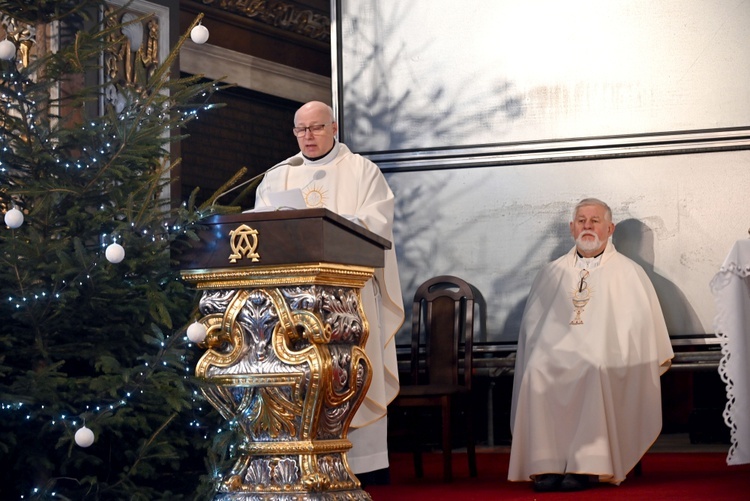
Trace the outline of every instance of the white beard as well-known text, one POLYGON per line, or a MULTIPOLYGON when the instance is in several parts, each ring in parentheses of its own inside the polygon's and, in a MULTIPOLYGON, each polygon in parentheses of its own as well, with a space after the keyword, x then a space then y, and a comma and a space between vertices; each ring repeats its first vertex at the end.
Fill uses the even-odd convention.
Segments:
POLYGON ((576 245, 579 250, 583 252, 588 253, 593 252, 599 249, 602 245, 600 238, 595 233, 586 231, 581 233, 576 240, 576 245), (594 240, 583 240, 583 237, 588 235, 594 237, 594 240))

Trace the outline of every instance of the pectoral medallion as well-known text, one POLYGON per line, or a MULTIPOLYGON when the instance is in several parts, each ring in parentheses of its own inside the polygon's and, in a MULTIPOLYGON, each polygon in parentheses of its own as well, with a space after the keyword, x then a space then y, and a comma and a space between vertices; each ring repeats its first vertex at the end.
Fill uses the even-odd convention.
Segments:
POLYGON ((583 269, 580 273, 578 282, 572 292, 572 300, 575 312, 575 318, 569 323, 572 325, 579 325, 584 324, 581 315, 590 299, 591 295, 586 279, 590 276, 588 270, 583 269))

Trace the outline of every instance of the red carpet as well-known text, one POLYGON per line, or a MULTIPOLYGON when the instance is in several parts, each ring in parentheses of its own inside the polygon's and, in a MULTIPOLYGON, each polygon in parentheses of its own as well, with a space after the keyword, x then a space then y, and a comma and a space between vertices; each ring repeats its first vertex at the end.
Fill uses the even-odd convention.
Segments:
POLYGON ((469 478, 466 454, 454 454, 453 482, 447 484, 442 481, 442 456, 437 453, 424 455, 425 476, 418 480, 413 473, 412 456, 407 453, 391 453, 391 486, 369 486, 365 489, 375 501, 423 500, 428 501, 513 500, 604 500, 608 501, 625 500, 696 500, 729 501, 750 500, 750 465, 727 466, 725 453, 648 453, 642 460, 643 472, 641 476, 630 475, 620 486, 598 485, 586 491, 570 493, 534 493, 530 483, 511 483, 506 480, 509 457, 508 453, 477 453, 478 477, 469 478))

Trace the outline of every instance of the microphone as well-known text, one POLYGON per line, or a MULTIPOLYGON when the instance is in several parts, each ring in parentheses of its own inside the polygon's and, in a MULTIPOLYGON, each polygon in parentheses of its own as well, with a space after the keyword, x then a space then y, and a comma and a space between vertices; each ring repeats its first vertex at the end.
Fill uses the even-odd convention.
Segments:
POLYGON ((227 190, 216 196, 211 204, 211 208, 215 205, 218 199, 233 191, 256 181, 268 173, 280 167, 288 165, 291 166, 298 166, 303 164, 304 160, 300 156, 295 156, 276 164, 263 172, 227 190))

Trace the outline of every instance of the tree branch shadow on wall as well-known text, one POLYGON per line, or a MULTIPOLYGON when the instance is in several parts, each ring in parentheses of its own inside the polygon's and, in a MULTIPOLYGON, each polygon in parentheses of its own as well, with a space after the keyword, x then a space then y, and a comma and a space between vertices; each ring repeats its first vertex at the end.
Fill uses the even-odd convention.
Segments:
MULTIPOLYGON (((398 185, 394 187, 396 201, 394 231, 394 238, 399 264, 401 283, 408 318, 397 337, 397 343, 408 343, 410 322, 409 317, 414 291, 427 279, 440 275, 453 275, 472 282, 463 268, 461 256, 452 254, 456 252, 452 243, 465 239, 466 226, 440 224, 444 219, 444 205, 439 202, 441 196, 448 196, 444 192, 448 190, 446 184, 457 173, 444 171, 436 176, 425 176, 420 183, 398 185)), ((481 332, 486 332, 486 313, 485 300, 480 290, 472 283, 475 290, 482 297, 477 306, 482 310, 479 322, 481 332)), ((469 193, 484 181, 481 177, 467 186, 462 189, 469 193)))
MULTIPOLYGON (((470 139, 479 130, 496 129, 499 124, 506 124, 506 130, 523 115, 523 102, 520 96, 513 93, 513 84, 505 78, 490 78, 485 74, 461 74, 458 68, 453 77, 461 82, 452 92, 437 79, 423 78, 411 62, 419 59, 431 42, 421 39, 416 35, 408 40, 398 39, 394 33, 400 22, 413 7, 408 1, 388 9, 380 7, 375 3, 365 11, 373 18, 357 15, 346 17, 347 35, 357 42, 342 44, 355 69, 343 84, 343 123, 344 141, 357 150, 372 152, 395 150, 419 150, 428 145, 448 148, 458 144, 475 144, 470 139), (377 39, 370 39, 364 27, 373 24, 382 28, 377 39), (391 84, 398 79, 398 85, 391 84)), ((442 68, 440 61, 434 61, 437 76, 442 68)), ((502 131, 499 131, 497 141, 502 140, 502 131)))
MULTIPOLYGON (((432 42, 416 33, 407 40, 397 35, 398 29, 415 6, 409 2, 390 4, 385 8, 377 2, 365 3, 362 12, 342 16, 342 65, 339 70, 342 83, 342 113, 340 125, 342 140, 359 153, 377 153, 396 149, 418 152, 428 144, 449 148, 456 144, 479 143, 471 139, 479 131, 495 130, 498 143, 523 113, 523 102, 508 79, 485 74, 455 73, 450 82, 460 82, 449 87, 438 78, 422 78, 412 63, 425 53, 432 42), (371 36, 373 25, 380 31, 371 36), (400 79, 397 86, 393 84, 395 76, 400 79)), ((403 297, 408 317, 414 291, 426 279, 443 274, 452 274, 472 282, 461 267, 461 256, 446 255, 445 241, 464 238, 471 221, 458 226, 441 224, 445 207, 433 201, 451 199, 452 180, 458 180, 462 173, 461 165, 447 169, 437 166, 434 175, 426 173, 419 184, 403 184, 385 172, 396 197, 394 236, 401 273, 403 297), (449 265, 441 267, 431 266, 437 255, 449 265)), ((481 298, 479 336, 487 340, 487 299, 473 283, 481 298)), ((472 189, 492 181, 491 172, 462 187, 464 193, 471 193, 472 189)), ((397 335, 397 343, 409 342, 409 318, 397 335)))

